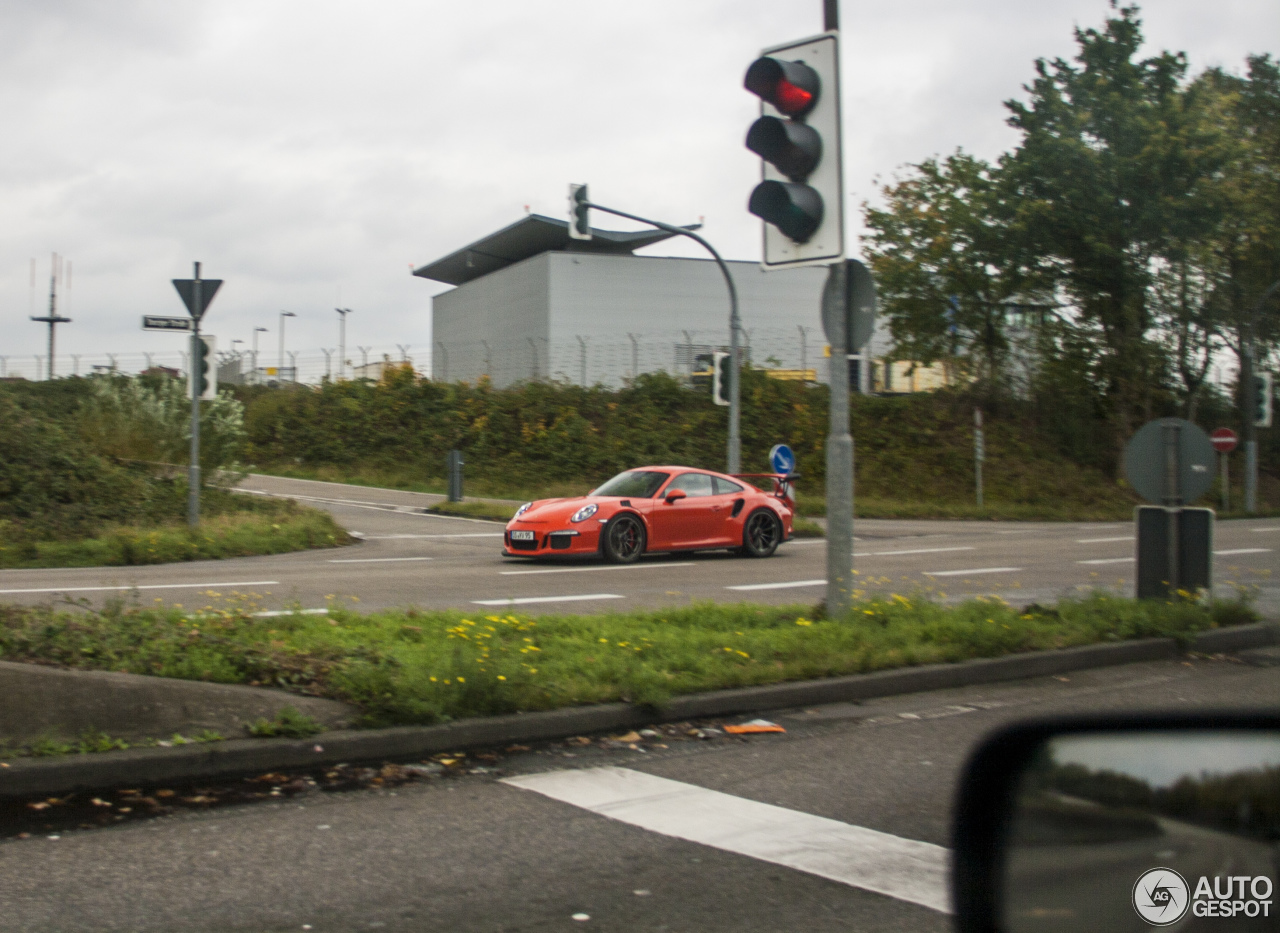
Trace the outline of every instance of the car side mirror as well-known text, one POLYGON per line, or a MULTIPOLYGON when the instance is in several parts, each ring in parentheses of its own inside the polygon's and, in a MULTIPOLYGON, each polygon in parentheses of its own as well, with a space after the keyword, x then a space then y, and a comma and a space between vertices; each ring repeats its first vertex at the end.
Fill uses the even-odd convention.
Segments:
POLYGON ((670 504, 677 500, 687 498, 687 493, 683 490, 675 489, 667 492, 664 498, 666 503, 670 504))
POLYGON ((1231 930, 1274 929, 1280 831, 1280 715, 1211 713, 1207 714, 1108 716, 1026 722, 1006 728, 986 740, 967 763, 957 797, 952 844, 952 900, 960 933, 1047 931, 1143 930, 1187 921, 1188 928, 1199 929, 1205 918, 1231 917, 1231 930))

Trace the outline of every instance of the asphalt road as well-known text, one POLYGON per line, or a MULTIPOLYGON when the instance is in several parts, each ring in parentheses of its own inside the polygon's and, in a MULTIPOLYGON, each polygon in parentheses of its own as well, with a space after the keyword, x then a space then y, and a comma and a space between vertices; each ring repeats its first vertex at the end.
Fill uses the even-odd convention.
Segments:
MULTIPOLYGON (((1236 658, 1154 662, 1039 679, 768 714, 787 734, 676 743, 648 752, 557 744, 515 753, 503 761, 504 773, 440 778, 399 788, 324 795, 183 814, 144 822, 0 842, 0 901, 5 931, 456 931, 650 930, 655 931, 941 931, 951 928, 948 915, 922 903, 946 888, 936 866, 945 865, 953 790, 960 766, 982 734, 1015 717, 1107 709, 1278 706, 1280 649, 1265 649, 1236 658), (640 786, 673 789, 623 801, 609 795, 621 776, 640 786)), ((1085 893, 1114 899, 1116 886, 1126 895, 1146 861, 1136 856, 1122 871, 1099 872, 1077 865, 1085 893)))
MULTIPOLYGON (((501 555, 502 524, 422 514, 423 508, 440 500, 439 496, 252 475, 243 486, 258 493, 291 496, 330 511, 344 527, 363 536, 361 544, 345 548, 252 558, 143 567, 0 571, 0 602, 45 602, 65 596, 98 602, 113 596, 189 606, 244 601, 267 612, 294 605, 316 610, 336 602, 365 609, 414 605, 425 608, 513 605, 528 613, 681 605, 700 600, 814 604, 824 596, 825 544, 821 539, 798 539, 783 545, 771 559, 755 560, 718 552, 651 556, 623 568, 592 561, 533 562, 501 555)), ((1104 586, 1132 594, 1134 545, 1132 523, 1045 523, 861 520, 855 524, 855 570, 865 592, 929 592, 934 598, 951 600, 992 593, 1017 604, 1054 601, 1062 595, 1104 586)), ((1220 521, 1216 529, 1216 592, 1229 595, 1242 586, 1256 593, 1258 607, 1270 616, 1280 613, 1280 519, 1220 521)))

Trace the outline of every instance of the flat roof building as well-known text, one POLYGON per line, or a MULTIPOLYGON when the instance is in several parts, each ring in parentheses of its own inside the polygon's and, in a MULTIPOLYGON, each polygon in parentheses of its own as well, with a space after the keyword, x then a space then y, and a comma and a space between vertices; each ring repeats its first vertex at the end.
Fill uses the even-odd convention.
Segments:
MULTIPOLYGON (((636 256, 633 251, 673 236, 665 231, 613 231, 592 229, 592 240, 571 240, 567 221, 534 214, 414 271, 414 275, 457 286, 432 298, 432 377, 447 381, 476 381, 487 375, 496 387, 536 379, 617 386, 640 373, 664 370, 680 376, 695 370, 697 356, 729 345, 729 299, 723 276, 712 259, 636 256)), ((814 267, 766 272, 755 262, 726 262, 736 287, 746 358, 756 367, 795 371, 812 370, 825 382, 826 367, 819 301, 828 270, 814 267)))

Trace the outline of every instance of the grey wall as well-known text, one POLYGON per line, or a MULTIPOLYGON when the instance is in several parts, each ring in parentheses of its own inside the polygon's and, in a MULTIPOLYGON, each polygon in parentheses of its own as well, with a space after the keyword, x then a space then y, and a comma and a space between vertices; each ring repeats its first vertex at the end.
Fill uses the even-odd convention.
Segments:
POLYGON ((433 297, 432 377, 437 379, 476 381, 488 372, 495 385, 501 386, 534 378, 548 378, 548 254, 541 254, 433 297))
MULTIPOLYGON (((728 345, 729 294, 719 269, 712 260, 547 252, 433 298, 434 330, 433 375, 446 378, 439 342, 448 348, 447 379, 475 381, 485 372, 483 339, 489 342, 492 361, 488 371, 497 387, 533 377, 531 338, 539 353, 538 377, 581 383, 592 384, 620 385, 636 372, 678 371, 676 346, 689 343, 719 347, 728 345)), ((828 270, 824 267, 765 272, 754 262, 729 262, 739 297, 741 317, 754 365, 816 369, 821 382, 828 378, 819 301, 828 270)))

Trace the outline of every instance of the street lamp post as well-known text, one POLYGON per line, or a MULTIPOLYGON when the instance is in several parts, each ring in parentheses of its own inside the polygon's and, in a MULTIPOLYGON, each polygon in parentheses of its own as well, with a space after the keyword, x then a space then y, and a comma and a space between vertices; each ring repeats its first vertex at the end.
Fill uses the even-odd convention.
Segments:
POLYGON ((338 373, 337 377, 340 382, 343 379, 345 362, 345 323, 346 317, 352 310, 348 308, 336 308, 335 310, 339 316, 340 328, 340 335, 338 373))
POLYGON ((292 317, 296 317, 295 313, 287 311, 280 311, 279 336, 278 376, 282 377, 284 368, 285 352, 284 348, 285 340, 285 318, 292 317))
POLYGON ((268 332, 268 328, 264 327, 255 327, 253 331, 252 340, 252 356, 254 375, 254 382, 257 383, 259 366, 258 359, 258 334, 268 332))

